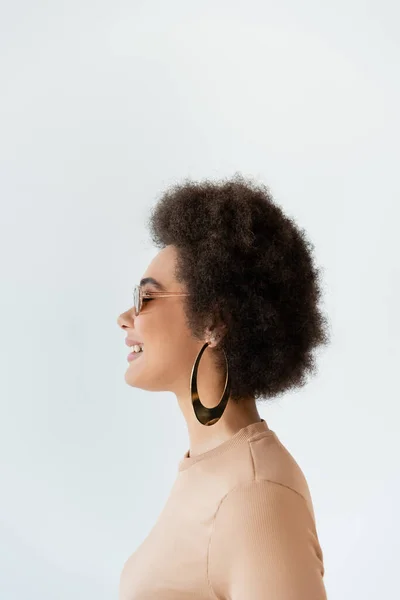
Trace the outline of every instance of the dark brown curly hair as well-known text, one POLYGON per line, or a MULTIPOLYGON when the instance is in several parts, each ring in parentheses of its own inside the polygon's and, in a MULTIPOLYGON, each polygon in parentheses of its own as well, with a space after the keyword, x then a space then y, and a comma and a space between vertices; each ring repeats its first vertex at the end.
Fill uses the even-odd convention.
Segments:
POLYGON ((171 244, 176 247, 178 255, 175 273, 176 281, 184 283, 190 295, 185 298, 184 308, 187 325, 197 339, 203 340, 206 326, 211 322, 216 324, 221 322, 227 326, 225 334, 215 351, 215 364, 222 373, 225 369, 225 358, 220 348, 225 350, 231 381, 231 399, 237 403, 243 398, 268 398, 280 395, 292 388, 305 386, 307 373, 317 373, 313 349, 329 343, 328 321, 317 306, 321 295, 319 271, 313 263, 313 246, 302 229, 275 204, 268 188, 236 173, 232 178, 215 181, 205 180, 197 182, 187 178, 162 193, 155 206, 151 208, 148 224, 152 241, 159 249, 171 244))

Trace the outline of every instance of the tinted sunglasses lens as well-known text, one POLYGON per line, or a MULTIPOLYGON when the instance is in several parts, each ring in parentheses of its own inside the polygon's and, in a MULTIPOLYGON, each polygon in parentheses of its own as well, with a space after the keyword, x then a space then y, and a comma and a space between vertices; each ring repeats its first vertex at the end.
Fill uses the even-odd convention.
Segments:
POLYGON ((135 286, 133 296, 134 304, 136 315, 138 315, 140 310, 140 290, 139 286, 135 286))

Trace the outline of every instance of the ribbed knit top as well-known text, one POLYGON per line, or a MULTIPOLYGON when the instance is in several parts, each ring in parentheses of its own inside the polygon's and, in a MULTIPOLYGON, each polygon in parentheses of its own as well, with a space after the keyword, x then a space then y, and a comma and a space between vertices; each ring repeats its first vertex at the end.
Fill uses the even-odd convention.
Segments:
POLYGON ((307 482, 301 468, 264 420, 245 426, 229 439, 213 449, 193 457, 186 451, 179 463, 177 475, 166 503, 148 536, 126 561, 121 572, 118 600, 327 600, 323 581, 324 571, 323 556, 317 533, 313 506, 307 482))

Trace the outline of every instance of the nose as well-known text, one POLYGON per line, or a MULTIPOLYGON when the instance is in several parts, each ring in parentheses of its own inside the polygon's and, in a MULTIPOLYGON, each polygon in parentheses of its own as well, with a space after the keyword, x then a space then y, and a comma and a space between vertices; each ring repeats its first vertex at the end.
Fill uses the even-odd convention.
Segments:
POLYGON ((131 308, 126 311, 122 313, 119 316, 117 320, 117 325, 123 329, 128 328, 126 327, 131 327, 134 322, 135 317, 134 316, 135 312, 134 308, 131 308))

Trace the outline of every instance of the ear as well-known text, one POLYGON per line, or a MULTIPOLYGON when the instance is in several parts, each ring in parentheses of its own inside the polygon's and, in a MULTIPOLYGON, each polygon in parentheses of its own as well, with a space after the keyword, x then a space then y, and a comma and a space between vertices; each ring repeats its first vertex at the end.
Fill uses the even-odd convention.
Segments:
POLYGON ((217 315, 215 310, 214 312, 212 312, 205 331, 205 335, 204 340, 210 342, 211 347, 217 346, 221 340, 224 336, 228 328, 224 321, 220 310, 217 315), (211 342, 212 338, 215 338, 215 342, 211 342))
POLYGON ((207 327, 205 334, 205 341, 208 341, 210 347, 217 347, 220 342, 224 336, 227 329, 226 325, 221 324, 214 327, 207 327))

